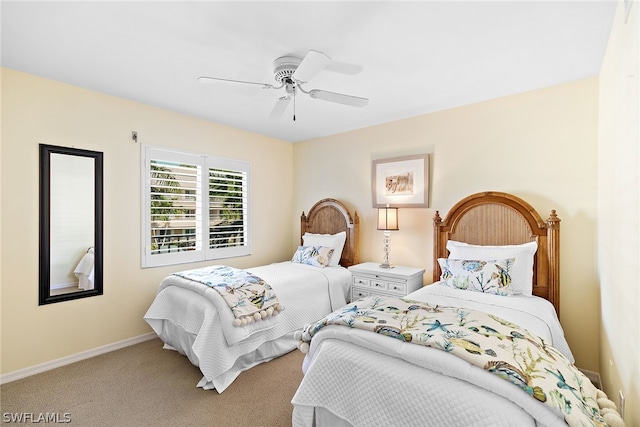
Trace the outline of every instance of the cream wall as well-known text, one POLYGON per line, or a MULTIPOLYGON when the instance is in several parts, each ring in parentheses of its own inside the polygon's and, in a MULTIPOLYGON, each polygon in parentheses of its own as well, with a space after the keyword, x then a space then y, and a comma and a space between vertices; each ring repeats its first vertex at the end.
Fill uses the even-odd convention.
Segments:
POLYGON ((579 367, 594 371, 599 367, 598 352, 599 302, 596 251, 597 193, 598 79, 592 78, 394 122, 330 137, 299 143, 294 146, 295 206, 298 211, 305 209, 312 201, 322 197, 333 197, 343 201, 352 209, 357 210, 361 219, 361 261, 382 261, 382 233, 376 230, 375 213, 371 198, 371 160, 418 153, 429 153, 431 157, 430 209, 399 209, 399 231, 391 233, 391 263, 426 268, 425 281, 430 284, 432 271, 432 219, 437 208, 443 217, 457 201, 473 193, 490 190, 508 192, 525 199, 545 218, 555 208, 561 220, 561 320, 579 367))
MULTIPOLYGON (((291 255, 293 211, 292 198, 292 144, 245 132, 178 114, 2 68, 1 215, 1 280, 2 374, 10 372, 151 332, 142 317, 154 297, 159 281, 176 267, 140 269, 140 166, 140 144, 157 145, 249 161, 252 169, 252 205, 253 256, 224 260, 227 264, 241 268, 285 259, 291 255), (38 307, 38 143, 76 147, 104 152, 104 295, 38 307), (131 130, 138 131, 138 145, 131 140, 131 130)), ((196 263, 184 265, 190 269, 202 265, 196 263)))
POLYGON ((605 392, 617 403, 619 390, 626 396, 625 420, 628 426, 640 426, 640 282, 640 209, 639 205, 640 191, 640 95, 639 78, 640 3, 634 1, 627 17, 623 2, 619 3, 600 75, 600 113, 598 231, 598 271, 601 286, 600 367, 605 392))
MULTIPOLYGON (((3 374, 150 332, 141 317, 152 299, 159 280, 175 268, 171 267, 141 270, 139 266, 140 205, 140 145, 130 141, 130 130, 138 130, 140 143, 177 147, 250 161, 253 169, 254 256, 229 261, 233 266, 244 267, 287 258, 298 241, 298 216, 320 198, 333 197, 344 201, 351 210, 357 210, 361 219, 361 261, 382 259, 382 235, 375 228, 370 186, 371 160, 420 153, 430 154, 430 208, 400 210, 400 230, 392 234, 392 263, 425 267, 425 282, 431 282, 432 235, 431 220, 437 208, 443 216, 456 201, 474 192, 489 190, 510 192, 525 199, 544 216, 555 208, 562 220, 561 319, 579 367, 601 372, 608 394, 623 388, 629 402, 638 402, 638 344, 622 351, 609 341, 639 333, 626 327, 616 307, 621 304, 637 325, 638 307, 627 295, 637 291, 637 283, 621 281, 611 275, 612 261, 598 263, 596 240, 617 249, 622 242, 632 249, 629 254, 638 258, 637 247, 622 236, 604 243, 602 231, 617 208, 637 207, 638 182, 628 175, 637 198, 628 198, 622 187, 614 195, 596 190, 615 188, 620 159, 627 159, 637 172, 639 162, 625 156, 630 145, 637 150, 637 132, 620 137, 615 132, 617 108, 632 103, 620 91, 612 98, 605 95, 619 85, 620 63, 625 54, 611 42, 603 70, 600 107, 597 77, 297 144, 283 142, 2 68, 2 137, 0 155, 1 198, 0 203, 0 283, 3 374), (37 307, 38 226, 37 147, 40 142, 97 150, 105 152, 105 296, 37 307), (598 106, 602 110, 600 144, 598 149, 598 106), (622 157, 606 156, 612 150, 624 150, 622 157), (21 186, 15 186, 14 176, 22 176, 21 186), (600 328, 600 295, 604 325, 600 328), (603 221, 598 222, 598 205, 602 210, 603 221), (280 191, 273 192, 272 183, 277 181, 280 191), (609 358, 615 366, 607 370, 609 358)), ((638 31, 636 14, 630 27, 622 26, 618 15, 612 38, 626 40, 630 31, 638 31)), ((625 219, 637 228, 632 209, 625 219)), ((636 406, 631 415, 639 420, 636 406)))

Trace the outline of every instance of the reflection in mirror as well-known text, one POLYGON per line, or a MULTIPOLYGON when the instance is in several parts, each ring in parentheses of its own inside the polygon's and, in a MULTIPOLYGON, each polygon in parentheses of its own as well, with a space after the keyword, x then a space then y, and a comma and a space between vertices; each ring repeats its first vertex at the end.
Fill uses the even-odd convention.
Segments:
POLYGON ((93 151, 40 144, 40 305, 102 294, 102 153, 93 151))

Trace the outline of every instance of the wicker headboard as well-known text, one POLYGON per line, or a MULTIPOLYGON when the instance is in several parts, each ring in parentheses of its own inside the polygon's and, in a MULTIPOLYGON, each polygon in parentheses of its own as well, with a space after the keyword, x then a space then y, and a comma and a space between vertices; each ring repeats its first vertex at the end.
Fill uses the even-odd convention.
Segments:
POLYGON ((344 231, 346 232, 346 240, 340 262, 340 266, 347 267, 359 263, 359 218, 356 211, 353 219, 346 208, 342 203, 334 199, 328 198, 319 201, 310 209, 308 216, 303 212, 301 216, 301 241, 305 232, 321 234, 333 234, 344 231))
POLYGON ((433 277, 434 281, 439 280, 441 272, 437 259, 448 257, 446 246, 449 239, 479 245, 513 245, 536 241, 538 246, 534 259, 533 294, 548 300, 553 304, 559 317, 560 278, 559 269, 560 220, 553 209, 545 223, 540 216, 527 202, 510 194, 498 192, 482 192, 466 197, 452 207, 445 219, 441 218, 437 210, 434 219, 434 262, 433 277))

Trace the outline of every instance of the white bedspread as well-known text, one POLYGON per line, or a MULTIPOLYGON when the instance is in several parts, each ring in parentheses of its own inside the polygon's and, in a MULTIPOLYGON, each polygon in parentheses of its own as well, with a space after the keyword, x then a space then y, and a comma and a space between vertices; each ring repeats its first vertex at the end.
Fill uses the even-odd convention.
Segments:
POLYGON ((229 386, 241 371, 294 349, 296 344, 291 333, 305 325, 320 318, 345 304, 351 284, 351 274, 347 269, 340 267, 319 268, 290 262, 283 262, 247 269, 251 273, 262 278, 273 288, 285 310, 273 318, 240 327, 232 326, 233 314, 216 291, 203 284, 172 275, 162 280, 156 297, 144 317, 159 337, 166 343, 165 347, 174 349, 186 355, 193 364, 199 367, 204 376, 198 385, 206 389, 214 388, 220 393, 229 386), (292 336, 287 343, 278 343, 274 341, 288 335, 292 336))
MULTIPOLYGON (((293 426, 312 426, 315 412, 330 414, 333 424, 339 421, 347 425, 387 426, 392 425, 414 426, 425 425, 566 425, 561 415, 531 397, 516 386, 465 361, 440 350, 403 342, 366 331, 338 326, 326 326, 316 333, 303 364, 304 378, 292 401, 294 407, 293 426)), ((542 337, 573 360, 553 307, 548 301, 535 297, 508 297, 488 295, 431 285, 410 294, 408 298, 444 305, 467 307, 492 313, 517 324, 542 337)))

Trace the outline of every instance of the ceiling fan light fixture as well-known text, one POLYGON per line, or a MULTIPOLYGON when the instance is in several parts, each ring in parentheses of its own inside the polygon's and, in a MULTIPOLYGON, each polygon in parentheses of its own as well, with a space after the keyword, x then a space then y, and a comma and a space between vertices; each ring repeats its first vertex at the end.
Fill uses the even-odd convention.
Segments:
POLYGON ((285 90, 287 94, 287 96, 295 96, 297 91, 296 90, 296 83, 289 79, 285 80, 285 90))
POLYGON ((285 56, 277 58, 273 63, 274 71, 274 78, 276 82, 281 83, 287 79, 290 79, 300 64, 302 60, 300 58, 293 56, 285 56))

